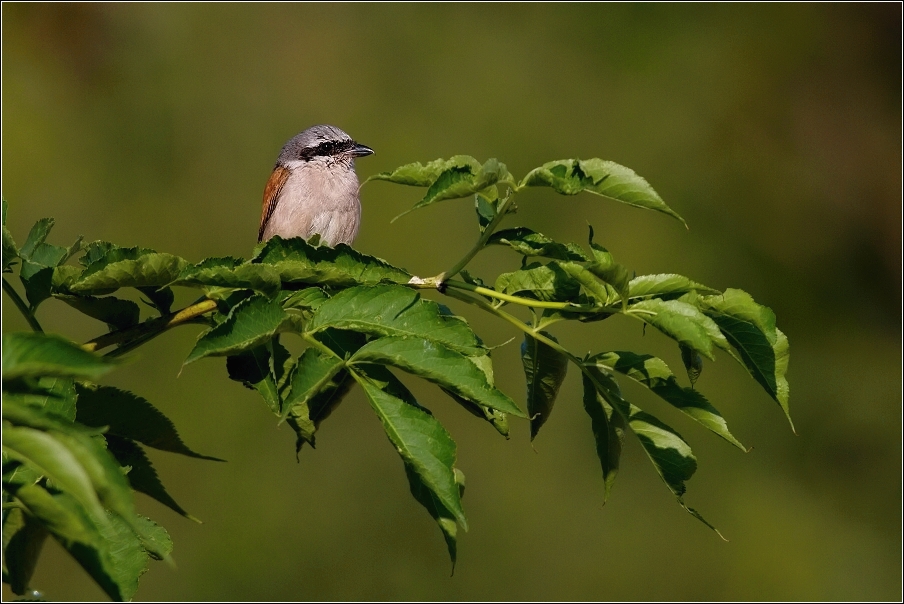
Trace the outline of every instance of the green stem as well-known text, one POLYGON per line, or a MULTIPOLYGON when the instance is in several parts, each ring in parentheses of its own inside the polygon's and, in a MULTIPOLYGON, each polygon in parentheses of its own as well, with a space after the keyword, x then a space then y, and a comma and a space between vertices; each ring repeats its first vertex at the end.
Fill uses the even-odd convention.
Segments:
POLYGON ((514 193, 514 188, 511 188, 508 195, 500 202, 496 215, 484 230, 476 244, 472 248, 463 258, 450 269, 440 275, 440 281, 453 277, 459 273, 470 261, 472 258, 484 248, 488 240, 507 213, 514 193))
POLYGON ((44 331, 35 317, 33 312, 22 299, 11 285, 3 277, 3 291, 7 293, 13 301, 15 305, 25 318, 32 329, 36 332, 43 333, 44 331))
POLYGON ((181 310, 155 319, 149 320, 130 328, 105 334, 82 345, 83 350, 96 351, 114 345, 121 344, 119 348, 107 356, 117 356, 142 344, 173 327, 195 321, 202 315, 215 309, 217 303, 213 300, 205 299, 181 310))
POLYGON ((580 305, 568 302, 548 302, 535 300, 501 293, 491 289, 459 281, 450 280, 443 282, 445 286, 458 289, 470 291, 481 295, 524 306, 535 308, 544 308, 561 310, 569 312, 596 313, 606 313, 613 314, 620 311, 605 307, 586 305, 580 305))

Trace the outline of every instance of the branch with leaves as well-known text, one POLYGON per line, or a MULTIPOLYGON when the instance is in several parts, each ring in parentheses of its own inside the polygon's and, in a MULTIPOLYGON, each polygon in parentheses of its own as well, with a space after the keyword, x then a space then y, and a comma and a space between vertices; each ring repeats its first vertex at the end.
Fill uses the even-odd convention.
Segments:
POLYGON ((314 447, 317 429, 354 386, 360 387, 403 463, 412 493, 438 523, 455 566, 458 528, 468 529, 462 502, 464 475, 456 465, 456 446, 448 432, 393 372, 401 371, 436 384, 452 401, 508 437, 510 416, 527 420, 532 439, 549 419, 570 364, 581 374, 585 406, 608 497, 617 474, 625 434, 634 433, 658 474, 684 509, 715 530, 698 512, 684 504, 685 484, 698 465, 687 442, 672 428, 624 398, 618 380, 632 379, 738 449, 744 450, 716 408, 694 386, 706 359, 713 360, 717 348, 738 360, 788 415, 788 340, 776 327, 774 313, 738 289, 721 292, 676 274, 635 276, 594 239, 591 228, 587 247, 555 241, 527 227, 498 228, 515 209, 516 194, 528 187, 547 187, 564 196, 586 192, 682 220, 645 180, 626 167, 600 159, 550 161, 518 181, 494 158, 482 164, 468 156, 411 164, 368 178, 427 189, 412 210, 450 199, 474 199, 478 224, 477 241, 470 251, 447 270, 427 279, 342 244, 332 249, 316 240, 274 238, 256 247, 250 259, 210 258, 194 264, 171 254, 99 241, 62 248, 46 243, 53 219, 39 220, 20 249, 6 228, 6 201, 3 205, 3 273, 12 273, 17 263, 24 299, 4 277, 4 289, 34 331, 3 335, 4 452, 3 467, 5 579, 17 594, 27 588, 44 538, 49 534, 62 543, 113 599, 130 599, 148 558, 168 558, 171 545, 163 529, 133 512, 131 490, 144 492, 184 516, 193 518, 168 495, 142 448, 148 446, 202 458, 183 444, 172 424, 149 403, 134 394, 95 383, 117 364, 117 357, 182 324, 205 325, 184 365, 210 357, 225 357, 228 377, 258 392, 278 422, 290 424, 296 435, 296 455, 306 443, 314 447), (597 322, 620 314, 654 328, 678 344, 690 384, 685 386, 661 358, 628 351, 601 351, 581 357, 564 348, 548 329, 562 321, 597 322), (428 289, 491 314, 522 334, 521 356, 526 379, 526 412, 495 386, 491 353, 462 317, 420 293, 428 289), (35 315, 39 305, 52 297, 107 325, 109 331, 82 345, 42 332, 35 315), (490 245, 506 246, 522 257, 520 269, 498 275, 491 285, 465 270, 472 259, 490 245), (184 309, 172 310, 174 286, 198 289, 204 296, 184 309), (138 303, 113 295, 124 288, 135 288, 157 315, 142 320, 138 303), (280 340, 297 337, 306 347, 294 358, 280 340), (531 320, 525 323, 505 307, 529 308, 531 320), (66 262, 80 253, 77 265, 66 262))

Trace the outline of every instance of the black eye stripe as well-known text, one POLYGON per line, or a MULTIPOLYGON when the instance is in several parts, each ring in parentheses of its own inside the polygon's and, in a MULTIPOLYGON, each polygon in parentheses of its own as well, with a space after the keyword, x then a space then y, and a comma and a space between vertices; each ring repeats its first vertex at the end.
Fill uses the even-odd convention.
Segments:
POLYGON ((358 145, 352 140, 345 140, 343 141, 324 141, 312 147, 302 149, 299 155, 299 159, 304 160, 309 160, 315 157, 333 156, 353 150, 358 145))

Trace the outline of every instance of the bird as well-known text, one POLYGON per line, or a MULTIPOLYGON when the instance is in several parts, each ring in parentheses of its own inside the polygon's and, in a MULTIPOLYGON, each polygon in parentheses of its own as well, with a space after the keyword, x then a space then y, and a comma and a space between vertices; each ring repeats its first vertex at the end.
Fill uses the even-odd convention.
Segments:
POLYGON ((264 189, 258 241, 263 242, 276 235, 284 238, 301 237, 307 240, 319 234, 321 243, 333 247, 341 243, 351 245, 358 234, 361 216, 359 193, 360 186, 355 169, 355 159, 373 154, 373 149, 354 140, 344 131, 332 125, 315 125, 294 136, 284 145, 264 189))

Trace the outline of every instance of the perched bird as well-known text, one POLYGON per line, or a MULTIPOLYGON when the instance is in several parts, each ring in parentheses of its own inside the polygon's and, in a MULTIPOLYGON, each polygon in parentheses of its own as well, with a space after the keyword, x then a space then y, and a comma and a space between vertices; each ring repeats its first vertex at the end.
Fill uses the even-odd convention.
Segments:
POLYGON ((373 154, 373 149, 356 142, 341 129, 329 125, 318 125, 307 129, 289 140, 282 149, 264 191, 258 241, 264 241, 277 234, 283 238, 300 237, 307 239, 319 233, 321 242, 331 246, 341 243, 352 244, 358 232, 361 213, 359 197, 359 183, 355 170, 355 158, 373 154))

